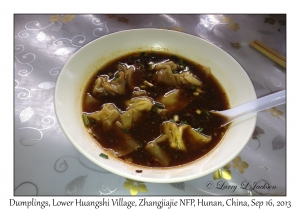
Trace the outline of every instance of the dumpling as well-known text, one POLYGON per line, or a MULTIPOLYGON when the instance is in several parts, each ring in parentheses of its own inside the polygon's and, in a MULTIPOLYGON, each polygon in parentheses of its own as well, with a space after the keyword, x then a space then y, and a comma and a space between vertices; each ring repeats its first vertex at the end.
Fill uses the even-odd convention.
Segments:
POLYGON ((134 71, 134 67, 132 66, 128 66, 120 64, 119 66, 119 70, 115 75, 113 79, 109 80, 109 77, 106 75, 102 75, 96 79, 93 90, 93 95, 97 96, 98 95, 105 95, 110 94, 115 96, 124 94, 126 90, 126 84, 131 89, 135 88, 134 87, 132 76, 134 71))
POLYGON ((92 118, 96 120, 98 124, 100 124, 103 128, 106 131, 111 130, 116 121, 118 120, 120 116, 120 112, 119 111, 115 106, 116 105, 109 103, 105 103, 107 104, 103 104, 102 109, 99 111, 97 111, 88 115, 89 118, 92 118))
POLYGON ((184 143, 183 138, 183 133, 184 129, 189 125, 182 125, 178 126, 176 123, 167 121, 162 124, 162 131, 164 135, 166 135, 169 142, 170 147, 174 149, 179 150, 186 151, 187 149, 184 143))
POLYGON ((167 62, 166 62, 155 64, 154 70, 158 70, 157 71, 155 75, 155 79, 158 83, 162 83, 171 86, 191 85, 201 86, 201 81, 197 78, 191 72, 187 71, 181 72, 183 73, 178 73, 174 74, 173 71, 176 71, 178 67, 173 61, 169 61, 167 62))
POLYGON ((86 111, 88 112, 92 111, 94 106, 101 106, 101 102, 93 97, 90 93, 87 93, 84 100, 84 103, 86 107, 86 111))
POLYGON ((125 79, 129 88, 132 89, 134 88, 133 76, 134 70, 135 72, 134 66, 131 66, 126 64, 120 63, 118 67, 119 71, 120 72, 124 72, 125 79))
POLYGON ((171 160, 169 156, 167 154, 162 148, 158 146, 156 141, 151 141, 153 142, 149 142, 145 147, 146 150, 152 155, 155 160, 159 162, 162 166, 168 166, 171 160))
POLYGON ((118 144, 107 149, 111 150, 117 157, 125 155, 130 153, 140 147, 140 146, 131 136, 131 135, 125 132, 122 125, 120 127, 118 124, 120 120, 121 115, 118 109, 112 104, 106 103, 108 104, 104 104, 101 110, 88 115, 89 118, 92 118, 96 120, 98 124, 102 127, 105 132, 113 132, 116 136, 114 141, 118 141, 118 144))
POLYGON ((207 136, 198 132, 190 126, 188 127, 187 127, 186 131, 187 139, 189 139, 189 140, 192 144, 197 143, 195 144, 203 145, 203 146, 208 143, 212 140, 212 137, 211 136, 207 136))
POLYGON ((153 100, 151 98, 143 96, 144 97, 137 97, 133 98, 130 100, 126 101, 127 110, 121 115, 121 122, 124 127, 128 129, 131 128, 132 124, 132 123, 136 122, 141 118, 142 114, 142 112, 151 110, 154 104, 153 100))
POLYGON ((126 111, 121 111, 113 104, 109 103, 103 104, 102 109, 93 113, 89 114, 88 117, 94 119, 98 122, 97 123, 101 125, 105 131, 112 129, 113 125, 117 122, 119 121, 122 125, 118 124, 118 127, 120 127, 124 129, 130 129, 132 125, 132 123, 136 122, 141 118, 142 114, 142 112, 151 110, 154 103, 152 99, 148 97, 135 97, 128 101, 126 101, 127 109, 126 111))
POLYGON ((168 69, 168 68, 172 70, 173 71, 177 70, 178 69, 178 65, 176 64, 172 61, 166 61, 159 63, 155 64, 155 70, 168 69))
POLYGON ((107 75, 103 75, 97 78, 94 85, 93 91, 93 95, 97 96, 98 95, 105 95, 110 94, 115 96, 116 95, 124 94, 126 82, 124 72, 120 72, 119 75, 119 77, 115 79, 109 80, 109 78, 107 75))
POLYGON ((133 90, 132 94, 132 98, 140 96, 147 96, 148 95, 146 91, 145 90, 141 90, 139 87, 135 87, 133 90))
POLYGON ((142 146, 136 142, 132 137, 131 135, 125 132, 124 131, 124 130, 117 126, 116 125, 113 129, 113 131, 117 137, 118 143, 113 146, 110 148, 109 148, 113 153, 114 155, 118 157, 126 155, 138 149, 138 148, 142 146))
POLYGON ((150 111, 153 105, 153 99, 149 97, 143 96, 142 97, 138 97, 132 98, 132 99, 125 102, 127 106, 127 110, 134 108, 140 111, 150 111))
POLYGON ((178 125, 174 122, 166 121, 161 126, 161 130, 162 134, 152 141, 147 144, 145 148, 153 157, 157 161, 163 166, 168 166, 171 160, 167 153, 158 145, 163 142, 168 141, 169 145, 171 148, 185 152, 187 152, 187 149, 185 143, 188 142, 192 145, 195 144, 199 144, 203 146, 211 141, 212 138, 210 136, 206 136, 200 133, 195 130, 189 125, 183 124, 185 125, 178 125))
POLYGON ((155 75, 155 80, 159 83, 163 83, 163 84, 175 86, 177 82, 176 81, 174 75, 172 71, 177 70, 177 66, 173 61, 169 61, 167 62, 166 62, 155 64, 154 70, 158 70, 157 71, 155 75))
POLYGON ((173 89, 161 97, 158 98, 157 101, 163 104, 168 112, 172 111, 177 111, 181 110, 191 102, 194 98, 193 96, 187 94, 185 90, 181 89, 173 89))

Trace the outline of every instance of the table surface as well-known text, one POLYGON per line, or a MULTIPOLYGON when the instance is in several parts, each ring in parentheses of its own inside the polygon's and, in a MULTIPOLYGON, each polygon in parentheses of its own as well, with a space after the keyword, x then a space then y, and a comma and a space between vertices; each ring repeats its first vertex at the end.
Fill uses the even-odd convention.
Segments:
POLYGON ((47 14, 39 15, 17 14, 14 18, 14 170, 14 195, 114 195, 118 196, 131 195, 145 196, 152 195, 286 195, 286 105, 281 105, 258 113, 257 123, 252 137, 247 145, 235 159, 225 166, 213 173, 194 180, 178 183, 165 184, 137 182, 111 173, 94 164, 79 153, 66 137, 58 124, 54 109, 54 91, 57 77, 65 64, 79 49, 91 41, 111 33, 124 30, 140 28, 155 28, 179 31, 195 35, 206 40, 223 49, 239 62, 243 67, 253 83, 258 98, 286 88, 286 70, 259 52, 249 46, 249 42, 257 39, 281 54, 286 56, 286 15, 280 15, 180 15, 148 15, 126 14, 70 15, 47 14))

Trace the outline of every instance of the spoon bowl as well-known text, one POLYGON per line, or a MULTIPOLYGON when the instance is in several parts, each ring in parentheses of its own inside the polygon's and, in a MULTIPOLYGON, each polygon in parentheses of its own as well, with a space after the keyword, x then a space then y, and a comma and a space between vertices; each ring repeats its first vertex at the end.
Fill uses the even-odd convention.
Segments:
POLYGON ((219 127, 223 127, 235 120, 242 117, 252 113, 254 113, 273 107, 286 103, 286 90, 282 90, 282 91, 277 92, 257 99, 246 103, 228 110, 220 111, 210 111, 210 113, 219 115, 223 117, 223 122, 221 126, 219 127))

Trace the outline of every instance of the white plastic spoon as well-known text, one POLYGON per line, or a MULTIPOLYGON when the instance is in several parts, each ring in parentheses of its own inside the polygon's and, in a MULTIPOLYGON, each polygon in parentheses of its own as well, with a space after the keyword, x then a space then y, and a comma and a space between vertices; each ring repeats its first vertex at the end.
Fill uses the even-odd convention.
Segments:
POLYGON ((220 111, 210 111, 210 113, 220 115, 224 117, 224 121, 222 125, 220 126, 222 127, 226 125, 239 118, 248 114, 254 113, 273 107, 286 103, 286 90, 282 90, 282 91, 277 92, 257 99, 246 103, 228 110, 220 111))

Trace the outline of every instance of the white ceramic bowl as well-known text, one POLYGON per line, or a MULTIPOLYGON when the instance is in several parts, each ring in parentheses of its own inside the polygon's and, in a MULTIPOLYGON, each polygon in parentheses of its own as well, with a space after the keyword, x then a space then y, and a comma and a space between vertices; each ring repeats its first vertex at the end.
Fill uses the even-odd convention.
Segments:
POLYGON ((147 50, 164 51, 177 54, 190 59, 211 68, 211 71, 225 89, 229 99, 231 108, 257 98, 255 91, 249 78, 239 63, 224 51, 212 44, 198 37, 179 32, 161 29, 138 29, 114 33, 95 40, 83 47, 66 63, 59 76, 56 84, 55 95, 55 107, 56 113, 60 126, 67 137, 71 142, 83 155, 96 164, 105 169, 121 176, 139 181, 149 182, 164 183, 181 182, 197 178, 213 172, 225 165, 238 155, 245 146, 252 134, 256 123, 256 114, 252 115, 245 120, 239 120, 231 124, 225 136, 221 142, 214 150, 204 157, 190 164, 174 168, 158 169, 144 168, 128 164, 115 158, 104 159, 98 155, 105 152, 90 136, 83 125, 81 113, 82 101, 82 93, 88 79, 102 66, 108 61, 120 55, 137 50, 142 51, 147 50), (136 170, 142 169, 142 173, 137 173, 136 170))

